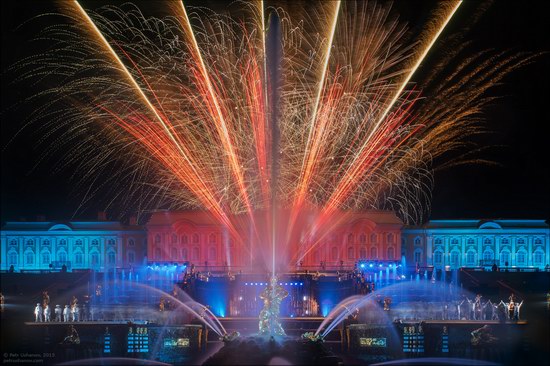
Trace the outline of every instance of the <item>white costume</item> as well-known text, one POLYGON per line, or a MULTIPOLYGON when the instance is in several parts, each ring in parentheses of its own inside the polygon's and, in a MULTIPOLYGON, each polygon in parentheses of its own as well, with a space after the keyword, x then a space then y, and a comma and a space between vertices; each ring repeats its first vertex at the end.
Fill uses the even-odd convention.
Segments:
POLYGON ((63 316, 64 322, 68 322, 70 321, 69 316, 70 318, 70 312, 69 305, 65 305, 65 307, 63 311, 63 316))
POLYGON ((44 311, 44 321, 47 322, 51 321, 51 311, 49 305, 46 305, 44 308, 43 313, 44 311))
POLYGON ((62 320, 62 310, 60 306, 61 305, 56 305, 54 311, 55 317, 55 321, 57 322, 61 322, 62 320))
POLYGON ((41 303, 37 303, 37 304, 34 311, 35 317, 35 321, 38 322, 42 322, 43 320, 43 310, 40 304, 41 303))

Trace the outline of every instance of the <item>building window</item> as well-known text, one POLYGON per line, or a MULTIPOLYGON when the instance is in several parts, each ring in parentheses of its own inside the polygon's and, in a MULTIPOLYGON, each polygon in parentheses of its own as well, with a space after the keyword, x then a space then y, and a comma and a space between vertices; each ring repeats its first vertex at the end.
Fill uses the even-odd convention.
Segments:
POLYGON ((414 245, 416 246, 420 246, 421 244, 421 239, 418 237, 417 236, 414 240, 414 245))
POLYGON ((492 243, 492 239, 488 238, 485 238, 484 241, 484 245, 491 245, 492 243))
POLYGON ((488 250, 485 250, 483 254, 483 258, 484 262, 489 262, 493 260, 493 252, 488 250))
POLYGON ((210 247, 209 252, 208 259, 211 260, 217 260, 217 252, 215 247, 210 247))
POLYGON ((128 254, 128 262, 129 264, 133 264, 135 261, 135 253, 133 251, 129 251, 128 254))
POLYGON ((182 258, 184 261, 188 259, 188 252, 187 248, 183 248, 182 251, 182 258))
POLYGON ((393 233, 389 233, 387 236, 387 243, 389 244, 393 244, 394 242, 394 235, 393 233))
POLYGON ((83 265, 83 253, 81 252, 76 252, 74 256, 75 260, 75 264, 79 266, 83 265))
POLYGON ((455 251, 451 252, 451 265, 453 268, 457 268, 459 265, 459 252, 455 251))
POLYGON ((540 238, 536 238, 534 241, 534 244, 537 245, 542 245, 542 240, 540 238))
POLYGON ((81 246, 83 245, 83 241, 81 239, 77 239, 75 242, 76 247, 77 246, 81 246))
POLYGON ((115 265, 116 261, 116 255, 114 251, 109 251, 107 257, 109 266, 110 265, 115 265))
POLYGON ((44 241, 43 239, 42 245, 45 246, 50 246, 50 240, 46 239, 44 241))
POLYGON ((377 249, 376 247, 372 247, 370 251, 370 255, 371 259, 376 259, 377 257, 377 249))
POLYGON ((183 234, 185 235, 182 235, 181 239, 181 243, 184 244, 188 244, 188 239, 187 235, 183 234))
POLYGON ((434 245, 442 245, 443 242, 441 238, 436 238, 434 243, 436 244, 434 245))
POLYGON ((475 263, 475 252, 473 251, 469 251, 467 252, 466 261, 468 265, 474 265, 475 263))
POLYGON ((543 264, 543 252, 539 250, 538 250, 534 252, 533 259, 533 264, 539 266, 543 264))
POLYGON ((29 239, 28 241, 27 239, 26 246, 34 246, 34 241, 33 239, 29 239))
POLYGON ((193 247, 192 250, 192 260, 199 260, 199 248, 197 247, 193 247))
POLYGON ((29 251, 25 253, 25 264, 28 265, 34 265, 34 253, 35 252, 29 251))
POLYGON ((526 255, 525 251, 518 251, 516 255, 516 259, 517 265, 522 266, 522 265, 526 265, 526 255))
POLYGON ((10 246, 17 246, 17 241, 14 239, 13 238, 10 242, 10 246))
POLYGON ((155 260, 160 260, 161 258, 161 249, 159 248, 155 248, 155 252, 154 250, 155 256, 155 260))
POLYGON ((67 253, 64 251, 59 251, 58 254, 58 261, 63 263, 67 262, 67 253))
POLYGON ((320 261, 320 253, 318 249, 317 248, 314 252, 314 263, 319 263, 320 261))
POLYGON ((517 240, 517 244, 520 245, 525 245, 525 239, 521 238, 517 240))
POLYGON ((216 235, 212 233, 212 234, 209 235, 209 243, 213 244, 216 243, 216 235))
POLYGON ((354 259, 354 248, 352 247, 348 247, 347 253, 348 259, 354 259))
POLYGON ((50 253, 46 251, 47 252, 42 252, 42 256, 41 257, 43 266, 44 265, 49 265, 51 261, 50 258, 50 253))
POLYGON ((16 266, 18 262, 18 257, 17 253, 12 251, 12 252, 9 253, 8 258, 8 263, 10 266, 12 265, 16 266))
POLYGON ((97 267, 99 264, 99 253, 97 252, 93 252, 90 254, 91 262, 91 266, 93 267, 97 267))
POLYGON ((453 238, 451 241, 451 245, 458 245, 459 243, 458 239, 457 238, 453 238))
POLYGON ((470 245, 475 245, 475 242, 473 238, 469 238, 467 241, 467 244, 470 245))
POLYGON ((435 251, 434 254, 434 263, 439 265, 440 264, 442 263, 442 252, 440 251, 435 251))
POLYGON ((66 246, 67 244, 67 240, 65 239, 60 239, 59 244, 61 246, 66 246))
POLYGON ((360 250, 360 259, 366 259, 367 255, 367 251, 366 247, 361 247, 360 250))
POLYGON ((353 234, 349 234, 348 237, 348 244, 353 244, 354 242, 354 238, 353 234))
POLYGON ((109 239, 108 241, 108 245, 113 246, 115 245, 115 240, 113 239, 109 239))
POLYGON ((395 251, 393 247, 389 247, 387 251, 388 253, 388 260, 393 260, 394 258, 394 253, 395 251))
POLYGON ((176 234, 172 234, 171 238, 171 242, 172 244, 176 244, 178 240, 178 238, 176 234))
POLYGON ((97 239, 93 239, 91 243, 92 246, 99 246, 99 240, 97 239))
POLYGON ((373 233, 372 235, 371 233, 370 240, 371 244, 376 244, 377 242, 377 237, 375 233, 373 233))
POLYGON ((135 246, 135 241, 133 239, 129 239, 128 244, 128 246, 133 247, 135 246))
POLYGON ((361 244, 365 244, 366 242, 366 236, 364 233, 360 235, 359 240, 361 244))
POLYGON ((502 251, 500 255, 500 265, 504 266, 508 266, 510 261, 510 252, 508 251, 502 251))
POLYGON ((178 253, 177 248, 173 248, 175 247, 171 248, 171 259, 175 261, 178 260, 178 253))
POLYGON ((155 237, 154 241, 156 244, 160 244, 161 242, 161 236, 160 234, 156 234, 155 237))
POLYGON ((334 261, 338 259, 338 248, 336 247, 332 247, 331 250, 331 260, 333 260, 334 261))
POLYGON ((196 232, 192 237, 193 243, 199 243, 199 236, 196 232))
POLYGON ((509 239, 505 238, 504 237, 501 241, 501 244, 504 245, 508 245, 509 243, 509 239))
POLYGON ((416 250, 414 253, 414 261, 415 265, 417 263, 421 263, 422 259, 421 261, 422 252, 420 250, 416 250))

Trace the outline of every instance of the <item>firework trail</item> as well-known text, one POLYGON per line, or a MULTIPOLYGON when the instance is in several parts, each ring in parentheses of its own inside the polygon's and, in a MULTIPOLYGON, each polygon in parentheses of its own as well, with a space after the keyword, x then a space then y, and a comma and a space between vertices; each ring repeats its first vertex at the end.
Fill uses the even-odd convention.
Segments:
MULTIPOLYGON (((262 1, 231 4, 223 14, 204 8, 192 8, 181 2, 166 2, 171 15, 160 18, 145 15, 136 5, 106 6, 94 11, 85 9, 78 1, 61 2, 61 21, 46 27, 39 38, 55 41, 55 47, 14 64, 20 80, 49 85, 29 99, 43 101, 29 120, 42 123, 43 141, 56 148, 71 148, 64 166, 78 165, 87 200, 109 186, 114 192, 110 206, 145 212, 158 208, 207 210, 244 249, 260 248, 267 264, 277 256, 281 263, 296 263, 319 244, 348 214, 365 209, 394 209, 406 224, 422 221, 429 209, 433 162, 464 146, 467 137, 483 132, 479 123, 481 109, 492 100, 484 97, 485 92, 511 70, 531 60, 523 55, 489 52, 463 56, 460 47, 447 55, 414 88, 409 84, 457 11, 461 1, 441 3, 421 36, 411 42, 406 25, 393 16, 391 4, 359 1, 320 2, 306 11, 300 7, 285 10, 262 1), (293 257, 268 252, 264 243, 275 239, 282 253, 293 253, 293 257), (268 38, 280 46, 280 57, 270 57, 268 38), (278 20, 277 37, 270 29, 269 15, 278 20), (461 59, 454 70, 444 67, 451 59, 461 59), (110 178, 92 185, 88 183, 107 172, 110 178)), ((462 159, 444 162, 441 167, 473 160, 467 154, 462 159)))

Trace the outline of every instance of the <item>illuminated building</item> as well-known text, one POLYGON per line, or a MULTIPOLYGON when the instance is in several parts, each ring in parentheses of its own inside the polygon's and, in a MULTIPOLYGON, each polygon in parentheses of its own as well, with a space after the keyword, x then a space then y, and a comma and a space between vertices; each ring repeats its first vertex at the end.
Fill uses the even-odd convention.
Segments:
POLYGON ((533 268, 543 269, 550 261, 549 225, 543 220, 432 220, 422 226, 404 228, 402 235, 403 254, 410 269, 418 263, 420 267, 433 266, 438 269, 455 269, 461 267, 490 267, 494 264, 500 267, 533 268))
POLYGON ((68 271, 94 269, 98 271, 104 271, 111 268, 127 268, 143 264, 145 256, 145 232, 143 227, 135 225, 123 225, 118 222, 110 221, 82 221, 56 222, 37 221, 33 222, 7 222, 1 230, 1 253, 0 266, 1 270, 9 270, 12 265, 14 270, 59 270, 65 265, 68 271))

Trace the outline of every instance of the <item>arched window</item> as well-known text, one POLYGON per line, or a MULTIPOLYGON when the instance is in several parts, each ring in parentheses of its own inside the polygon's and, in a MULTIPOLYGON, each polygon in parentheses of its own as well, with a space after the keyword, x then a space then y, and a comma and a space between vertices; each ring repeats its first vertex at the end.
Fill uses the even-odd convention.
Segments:
POLYGON ((416 246, 420 246, 421 244, 421 239, 420 237, 416 237, 414 240, 414 245, 416 246))
POLYGON ((90 259, 91 265, 92 267, 96 267, 99 266, 99 253, 96 251, 94 251, 90 253, 90 259))
POLYGON ((451 265, 453 268, 457 268, 459 265, 459 252, 457 251, 452 251, 450 261, 451 261, 451 265))
POLYGON ((485 244, 483 245, 491 245, 492 243, 492 239, 488 238, 485 238, 483 243, 485 244))
POLYGON ((437 245, 442 245, 443 242, 441 238, 436 238, 434 242, 436 246, 437 245))
POLYGON ((113 251, 109 251, 107 255, 108 263, 108 264, 112 266, 115 265, 116 261, 116 253, 113 251))
POLYGON ((25 252, 25 265, 34 265, 34 252, 32 251, 29 251, 25 252))
POLYGON ((332 247, 331 250, 331 260, 333 260, 334 261, 338 259, 338 248, 336 247, 332 247))
POLYGON ((172 234, 171 238, 171 242, 174 244, 176 244, 178 240, 178 238, 176 234, 172 234))
POLYGON ((32 239, 28 239, 26 242, 26 246, 34 246, 34 240, 32 239))
POLYGON ((394 258, 395 249, 393 247, 389 247, 387 250, 387 259, 389 260, 393 260, 394 258))
POLYGON ((440 251, 435 251, 434 254, 434 263, 439 265, 440 264, 442 263, 442 252, 440 251))
POLYGON ((199 260, 199 248, 197 247, 193 247, 192 250, 192 260, 199 260))
POLYGON ((493 251, 489 250, 485 250, 483 254, 483 258, 484 262, 488 262, 492 261, 494 257, 493 256, 493 251))
POLYGON ((501 240, 501 244, 503 245, 507 245, 509 244, 509 240, 508 238, 504 238, 501 240))
POLYGON ((213 233, 209 235, 209 243, 213 244, 216 243, 216 235, 213 233))
POLYGON ((416 249, 414 253, 414 263, 421 263, 422 261, 422 251, 420 249, 416 249))
POLYGON ((97 239, 93 239, 91 243, 92 246, 99 246, 99 240, 97 239))
POLYGON ((210 247, 209 249, 209 253, 208 258, 209 260, 213 260, 213 261, 217 260, 217 252, 215 247, 210 247))
POLYGON ((375 247, 371 247, 370 254, 371 259, 376 259, 377 257, 377 248, 375 247))
POLYGON ((516 263, 518 266, 522 266, 526 265, 526 252, 522 250, 520 251, 518 251, 516 255, 516 263))
POLYGON ((475 243, 474 239, 472 238, 470 238, 467 240, 467 244, 470 245, 474 245, 475 243))
POLYGON ((199 243, 199 236, 196 232, 194 235, 193 233, 192 240, 193 238, 193 243, 199 243))
POLYGON ((376 244, 377 242, 377 235, 374 233, 372 233, 370 237, 370 240, 371 244, 376 244))
POLYGON ((458 239, 457 238, 453 238, 451 241, 451 245, 458 245, 459 243, 458 239))
POLYGON ((83 253, 79 251, 77 253, 76 251, 74 255, 75 261, 75 265, 80 266, 84 265, 83 264, 83 253))
POLYGON ((157 244, 161 243, 161 236, 160 234, 156 234, 155 237, 154 242, 157 244))
POLYGON ((154 252, 155 254, 155 260, 160 260, 161 258, 161 249, 157 247, 154 252))
POLYGON ((347 253, 348 259, 354 259, 354 248, 352 247, 348 247, 347 253))
POLYGON ((49 265, 51 261, 50 252, 48 251, 43 251, 41 254, 42 265, 49 265))
POLYGON ((469 265, 471 266, 475 264, 475 251, 470 250, 470 251, 467 252, 466 259, 467 265, 469 265))
POLYGON ((394 242, 394 235, 393 233, 389 233, 388 235, 387 233, 387 243, 389 244, 393 244, 394 242))
POLYGON ((171 259, 175 261, 178 260, 178 253, 177 248, 173 247, 171 249, 171 259))
POLYGON ((359 238, 359 242, 362 244, 365 244, 366 242, 366 235, 363 233, 362 233, 359 238))
POLYGON ((64 251, 60 251, 56 254, 58 254, 58 261, 63 263, 67 262, 67 253, 64 251))
POLYGON ((182 258, 184 261, 188 259, 188 252, 187 248, 183 248, 182 251, 182 258))
POLYGON ((135 241, 133 239, 129 239, 128 244, 128 246, 133 247, 135 246, 135 241))
POLYGON ((75 245, 78 246, 82 246, 83 244, 83 243, 82 239, 78 239, 75 241, 75 245))
POLYGON ((366 247, 361 247, 360 250, 360 259, 366 259, 367 257, 367 251, 366 247))
POLYGON ((129 264, 133 264, 135 261, 135 252, 133 251, 128 251, 127 256, 127 260, 129 264))
POLYGON ((543 252, 539 250, 538 250, 534 252, 533 259, 533 264, 537 266, 539 266, 543 264, 543 252))
POLYGON ((353 244, 354 242, 354 238, 353 234, 349 234, 348 237, 348 244, 353 244))
POLYGON ((8 265, 12 265, 16 266, 18 263, 18 256, 17 252, 11 251, 8 255, 8 265))
POLYGON ((508 251, 502 251, 500 254, 500 265, 504 266, 508 266, 510 263, 510 252, 508 251))
POLYGON ((188 238, 186 234, 182 235, 181 239, 181 243, 184 244, 188 244, 188 238))

